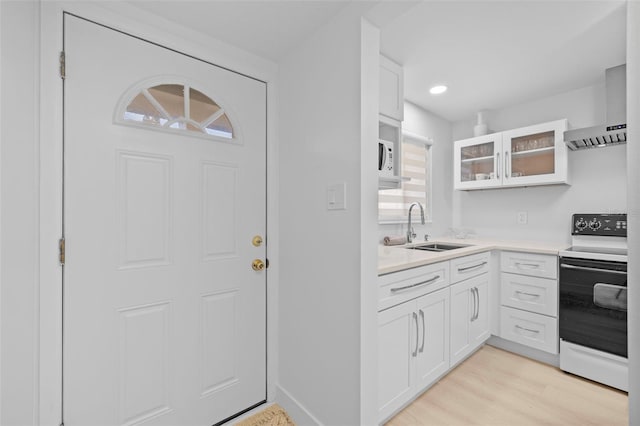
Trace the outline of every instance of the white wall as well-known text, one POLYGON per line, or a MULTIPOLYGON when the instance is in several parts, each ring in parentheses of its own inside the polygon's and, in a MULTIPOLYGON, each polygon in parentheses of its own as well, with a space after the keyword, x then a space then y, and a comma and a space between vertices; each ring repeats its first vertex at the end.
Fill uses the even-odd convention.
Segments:
MULTIPOLYGON (((402 124, 402 129, 434 140, 431 151, 432 159, 432 207, 431 211, 432 221, 422 226, 419 221, 413 220, 413 226, 417 235, 417 239, 422 240, 424 234, 428 234, 433 237, 444 236, 448 234, 448 230, 452 225, 452 201, 453 179, 451 166, 452 162, 452 127, 450 122, 406 100, 404 106, 404 120, 402 124)), ((406 231, 406 223, 400 224, 379 224, 378 235, 380 242, 385 236, 394 235, 404 235, 406 231)))
MULTIPOLYGON (((570 242, 570 214, 576 212, 626 212, 626 145, 598 149, 568 152, 570 185, 563 185, 475 191, 454 191, 453 200, 454 226, 473 229, 480 236, 525 240, 540 239, 557 242, 570 242), (528 212, 528 225, 517 225, 516 214, 520 211, 528 212)), ((567 117, 572 128, 595 125, 604 122, 604 87, 599 85, 560 94, 555 96, 493 112, 488 115, 489 128, 493 131, 500 131, 567 117)), ((453 140, 472 137, 473 121, 453 123, 453 140)))
POLYGON ((640 283, 640 190, 640 169, 638 165, 640 161, 640 16, 640 2, 627 2, 628 17, 627 22, 627 103, 628 129, 629 142, 627 147, 628 181, 628 193, 629 265, 628 270, 629 288, 628 327, 629 356, 629 425, 634 426, 640 425, 640 289, 637 284, 640 283))
MULTIPOLYGON (((361 10, 365 5, 356 2, 333 19, 310 39, 281 61, 279 78, 280 208, 280 259, 281 265, 279 296, 279 386, 288 400, 295 399, 308 417, 295 419, 304 425, 313 422, 331 425, 360 425, 361 263, 361 80, 361 10), (347 210, 327 211, 327 185, 337 182, 346 182, 347 210)), ((366 158, 374 158, 375 142, 366 158)))
POLYGON ((35 189, 38 185, 39 104, 38 65, 38 4, 32 1, 14 2, 2 1, 0 5, 1 11, 1 87, 0 144, 1 172, 0 203, 2 210, 0 226, 2 231, 1 250, 1 320, 1 396, 2 416, 0 420, 1 425, 19 425, 38 424, 37 402, 38 398, 38 289, 39 285, 38 262, 38 193, 35 189))

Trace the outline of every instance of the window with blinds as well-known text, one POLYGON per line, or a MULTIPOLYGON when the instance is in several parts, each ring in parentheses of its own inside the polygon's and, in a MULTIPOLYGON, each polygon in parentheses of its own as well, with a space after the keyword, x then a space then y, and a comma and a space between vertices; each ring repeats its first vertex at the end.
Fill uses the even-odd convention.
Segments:
POLYGON ((420 202, 425 210, 425 219, 430 219, 431 206, 430 201, 430 145, 421 141, 415 141, 405 137, 402 143, 401 167, 400 176, 410 179, 402 182, 400 189, 385 189, 379 191, 378 208, 379 222, 402 222, 406 221, 410 205, 415 202, 420 202))

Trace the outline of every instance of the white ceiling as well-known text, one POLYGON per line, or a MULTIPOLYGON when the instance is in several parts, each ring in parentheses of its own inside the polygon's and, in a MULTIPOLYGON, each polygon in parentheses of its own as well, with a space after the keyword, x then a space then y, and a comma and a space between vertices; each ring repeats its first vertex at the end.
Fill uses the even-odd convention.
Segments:
POLYGON ((146 11, 172 21, 209 36, 276 62, 282 58, 285 54, 307 38, 341 10, 348 1, 283 0, 267 0, 257 1, 235 0, 231 1, 219 0, 130 0, 129 3, 146 11))
MULTIPOLYGON (((477 111, 498 109, 603 82, 605 69, 625 62, 626 9, 624 1, 606 0, 462 1, 442 1, 389 0, 380 2, 367 1, 375 23, 381 26, 381 51, 405 68, 405 97, 412 102, 450 121, 473 119, 477 111), (437 83, 449 85, 449 92, 437 97, 430 95, 427 89, 437 83)), ((185 0, 129 0, 137 7, 276 62, 309 37, 351 1, 343 0, 263 0, 259 1, 185 0)))
POLYGON ((450 121, 474 119, 476 111, 499 109, 575 89, 604 82, 604 69, 625 63, 626 33, 626 10, 624 2, 616 1, 426 1, 415 7, 382 28, 381 49, 383 53, 404 66, 406 99, 450 121), (444 84, 450 87, 445 94, 437 96, 430 95, 427 89, 436 84, 444 84))

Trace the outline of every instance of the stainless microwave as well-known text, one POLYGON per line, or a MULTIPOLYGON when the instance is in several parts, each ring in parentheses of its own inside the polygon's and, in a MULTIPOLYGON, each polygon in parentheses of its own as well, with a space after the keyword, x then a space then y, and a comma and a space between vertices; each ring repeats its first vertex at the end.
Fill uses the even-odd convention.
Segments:
POLYGON ((378 146, 378 170, 380 176, 394 176, 394 143, 389 141, 384 141, 380 140, 378 146))

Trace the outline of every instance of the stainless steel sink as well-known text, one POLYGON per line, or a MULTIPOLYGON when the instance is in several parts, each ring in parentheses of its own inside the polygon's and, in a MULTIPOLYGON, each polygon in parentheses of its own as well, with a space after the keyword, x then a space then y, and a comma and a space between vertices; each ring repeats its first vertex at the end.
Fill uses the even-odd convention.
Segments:
POLYGON ((467 244, 438 243, 425 243, 414 246, 410 247, 405 247, 408 249, 428 251, 439 252, 458 249, 471 246, 467 244))

